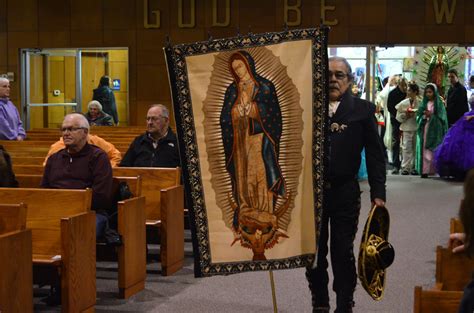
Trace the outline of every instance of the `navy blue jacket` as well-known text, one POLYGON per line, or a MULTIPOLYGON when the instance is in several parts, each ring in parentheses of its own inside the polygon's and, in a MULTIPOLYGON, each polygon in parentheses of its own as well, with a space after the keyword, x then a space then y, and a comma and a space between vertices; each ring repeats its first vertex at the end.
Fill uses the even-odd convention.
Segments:
POLYGON ((158 141, 157 149, 153 147, 153 139, 146 133, 135 138, 122 160, 120 164, 121 167, 163 167, 172 168, 180 166, 180 161, 177 140, 176 136, 170 127, 166 136, 158 141))

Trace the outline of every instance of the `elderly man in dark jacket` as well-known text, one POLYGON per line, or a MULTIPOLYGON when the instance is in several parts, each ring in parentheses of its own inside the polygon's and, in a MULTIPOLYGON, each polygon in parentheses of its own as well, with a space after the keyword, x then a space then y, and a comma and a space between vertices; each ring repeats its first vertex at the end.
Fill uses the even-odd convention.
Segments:
POLYGON ((164 105, 156 104, 149 109, 147 115, 147 129, 146 133, 135 138, 122 160, 119 166, 126 167, 176 167, 180 166, 180 161, 176 136, 169 126, 169 111, 164 105))
POLYGON ((354 304, 353 295, 357 279, 353 249, 353 244, 358 225, 358 218, 360 210, 360 191, 357 176, 361 161, 361 151, 365 147, 370 190, 370 196, 373 204, 380 206, 385 206, 385 182, 386 178, 383 146, 377 131, 377 127, 375 119, 375 105, 367 101, 352 96, 350 90, 353 78, 351 68, 346 59, 338 57, 329 58, 329 97, 330 101, 329 112, 329 161, 324 193, 323 214, 320 229, 319 249, 315 266, 307 269, 307 277, 312 296, 313 312, 324 313, 329 313, 329 297, 328 288, 329 278, 327 268, 328 240, 330 236, 331 261, 334 275, 333 288, 337 295, 337 304, 336 313, 350 313, 354 304), (329 224, 331 225, 329 237, 329 224))

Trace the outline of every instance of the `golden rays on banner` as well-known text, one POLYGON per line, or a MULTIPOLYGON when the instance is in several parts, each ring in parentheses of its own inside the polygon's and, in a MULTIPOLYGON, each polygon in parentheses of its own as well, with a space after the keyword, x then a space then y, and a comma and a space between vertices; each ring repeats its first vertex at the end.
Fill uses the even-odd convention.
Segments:
POLYGON ((315 258, 322 208, 325 150, 325 133, 327 92, 327 28, 315 28, 235 37, 166 47, 165 51, 175 114, 183 175, 193 239, 196 276, 224 275, 248 271, 296 268, 309 265, 315 258))
POLYGON ((290 223, 299 178, 302 168, 302 131, 303 127, 302 110, 298 91, 288 74, 286 68, 266 46, 238 51, 223 52, 216 55, 207 95, 204 101, 204 131, 210 168, 212 185, 216 192, 217 204, 222 211, 225 225, 233 231, 234 237, 232 244, 238 242, 244 247, 251 249, 253 253, 253 260, 265 260, 265 250, 270 249, 278 242, 279 238, 288 238, 286 232, 290 223))

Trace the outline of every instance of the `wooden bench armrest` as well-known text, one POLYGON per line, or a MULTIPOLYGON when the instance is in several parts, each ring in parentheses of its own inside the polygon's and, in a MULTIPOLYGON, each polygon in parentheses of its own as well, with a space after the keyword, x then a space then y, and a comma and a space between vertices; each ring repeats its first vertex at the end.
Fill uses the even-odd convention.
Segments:
POLYGON ((63 263, 63 268, 61 277, 62 301, 63 311, 68 312, 81 312, 89 309, 95 305, 96 301, 96 225, 95 211, 90 211, 67 217, 61 219, 61 255, 63 263))
POLYGON ((121 298, 127 298, 139 291, 144 289, 146 274, 146 252, 145 197, 141 196, 118 202, 118 230, 122 237, 123 244, 118 248, 119 278, 119 293, 121 298))
POLYGON ((162 272, 165 276, 170 275, 182 268, 184 259, 184 189, 182 185, 161 189, 161 217, 162 221, 161 230, 161 250, 162 272))
POLYGON ((414 290, 414 313, 431 313, 435 312, 452 313, 457 313, 460 301, 462 297, 463 293, 462 291, 449 291, 427 290, 423 290, 421 286, 416 286, 414 290))
POLYGON ((31 229, 3 233, 0 237, 0 311, 7 312, 33 312, 32 261, 32 250, 31 229))

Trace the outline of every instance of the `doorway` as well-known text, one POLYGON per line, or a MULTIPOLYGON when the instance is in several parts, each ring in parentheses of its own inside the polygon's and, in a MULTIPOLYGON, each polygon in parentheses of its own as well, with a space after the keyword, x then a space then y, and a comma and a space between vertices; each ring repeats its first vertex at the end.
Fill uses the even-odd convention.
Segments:
POLYGON ((100 78, 106 75, 110 77, 111 82, 110 86, 114 91, 119 119, 119 125, 126 127, 129 123, 128 86, 128 48, 101 48, 93 49, 78 48, 74 49, 21 49, 21 56, 21 103, 23 114, 22 119, 26 129, 41 128, 59 128, 66 114, 74 112, 83 113, 87 112, 87 105, 92 99, 93 90, 98 87, 100 78))

